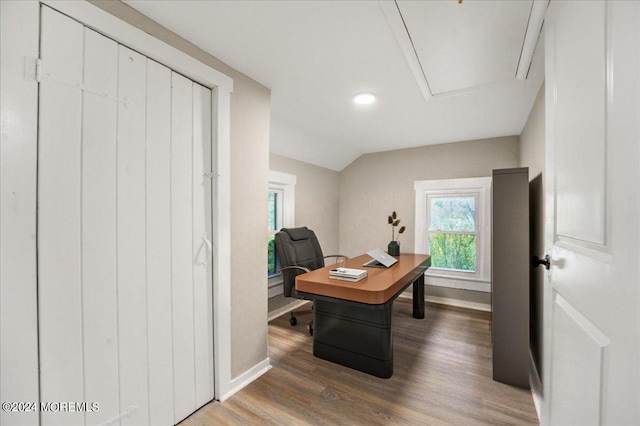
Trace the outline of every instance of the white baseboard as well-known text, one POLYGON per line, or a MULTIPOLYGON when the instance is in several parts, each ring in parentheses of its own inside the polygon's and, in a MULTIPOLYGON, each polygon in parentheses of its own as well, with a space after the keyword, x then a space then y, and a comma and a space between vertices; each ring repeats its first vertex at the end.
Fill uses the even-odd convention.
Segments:
POLYGON ((276 318, 300 307, 310 302, 307 300, 296 300, 284 306, 273 311, 268 313, 268 322, 269 322, 276 318))
POLYGON ((266 359, 262 361, 236 378, 232 379, 230 383, 230 390, 225 394, 220 396, 219 401, 222 402, 226 400, 245 387, 272 368, 268 357, 266 359))
POLYGON ((532 355, 531 351, 529 351, 529 358, 530 370, 529 379, 531 392, 534 404, 539 421, 540 421, 541 417, 542 395, 542 387, 541 380, 532 355))
MULTIPOLYGON (((491 305, 483 303, 466 301, 456 299, 446 298, 434 296, 425 295, 425 301, 428 302, 446 305, 487 312, 491 312, 491 305)), ((404 292, 397 297, 407 299, 412 299, 412 292, 404 292)))
POLYGON ((425 301, 435 303, 475 310, 487 312, 491 312, 491 305, 483 303, 466 301, 462 300, 432 296, 425 296, 425 301))

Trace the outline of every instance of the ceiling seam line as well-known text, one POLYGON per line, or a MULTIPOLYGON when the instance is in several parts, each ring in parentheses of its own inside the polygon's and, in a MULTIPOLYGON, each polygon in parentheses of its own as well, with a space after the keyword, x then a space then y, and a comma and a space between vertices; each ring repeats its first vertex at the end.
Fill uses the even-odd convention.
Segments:
MULTIPOLYGON (((528 29, 531 22, 531 20, 533 9, 535 2, 535 1, 536 0, 532 1, 530 10, 527 22, 527 24, 525 27, 524 35, 522 40, 520 53, 514 75, 514 78, 517 78, 519 67, 520 69, 520 62, 522 61, 522 57, 524 49, 524 47, 527 36, 528 29)), ((527 73, 528 75, 528 70, 527 73)))
POLYGON ((399 6, 396 0, 393 1, 396 6, 396 8, 401 19, 407 35, 411 44, 414 54, 419 65, 425 82, 429 91, 433 95, 431 96, 435 95, 432 90, 430 86, 423 66, 418 55, 413 41, 410 33, 399 6))

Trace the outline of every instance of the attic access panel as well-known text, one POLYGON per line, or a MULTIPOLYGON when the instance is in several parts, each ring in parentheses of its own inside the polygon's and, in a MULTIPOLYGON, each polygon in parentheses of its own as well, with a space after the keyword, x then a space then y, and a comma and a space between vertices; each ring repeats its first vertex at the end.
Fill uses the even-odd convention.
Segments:
POLYGON ((515 78, 533 1, 482 1, 466 0, 461 4, 455 1, 437 1, 419 2, 398 0, 397 4, 433 95, 435 95, 515 78))

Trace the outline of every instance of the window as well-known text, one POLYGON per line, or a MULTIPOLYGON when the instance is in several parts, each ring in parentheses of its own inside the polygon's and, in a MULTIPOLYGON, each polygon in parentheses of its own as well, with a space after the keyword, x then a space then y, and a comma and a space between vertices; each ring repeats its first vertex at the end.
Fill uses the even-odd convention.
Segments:
POLYGON ((268 223, 269 227, 268 252, 268 276, 271 277, 278 274, 279 266, 279 262, 275 248, 275 234, 282 228, 283 204, 284 191, 282 189, 274 188, 270 188, 269 192, 268 207, 268 223))
POLYGON ((491 178, 471 178, 425 181, 415 181, 414 186, 416 197, 415 252, 430 254, 432 263, 431 268, 427 271, 428 283, 433 285, 490 292, 490 194, 491 178))
POLYGON ((477 195, 470 194, 453 196, 433 195, 427 195, 427 204, 429 251, 431 256, 432 268, 443 269, 464 272, 476 272, 477 266, 477 247, 478 233, 476 225, 476 215, 477 195))
MULTIPOLYGON (((275 235, 282 227, 291 227, 295 226, 295 192, 296 176, 280 172, 270 171, 269 176, 268 209, 268 252, 267 275, 269 279, 269 287, 281 285, 280 275, 279 271, 280 267, 279 262, 275 248, 275 235)), ((270 291, 270 297, 275 294, 270 291)))

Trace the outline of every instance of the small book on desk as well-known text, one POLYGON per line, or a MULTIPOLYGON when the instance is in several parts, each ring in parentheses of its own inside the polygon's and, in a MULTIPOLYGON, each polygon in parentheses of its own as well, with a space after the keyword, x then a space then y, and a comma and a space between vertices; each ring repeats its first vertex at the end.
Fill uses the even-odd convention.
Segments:
POLYGON ((365 279, 368 275, 367 271, 365 270, 346 268, 338 268, 330 271, 329 274, 329 278, 334 279, 353 282, 357 282, 365 279))

